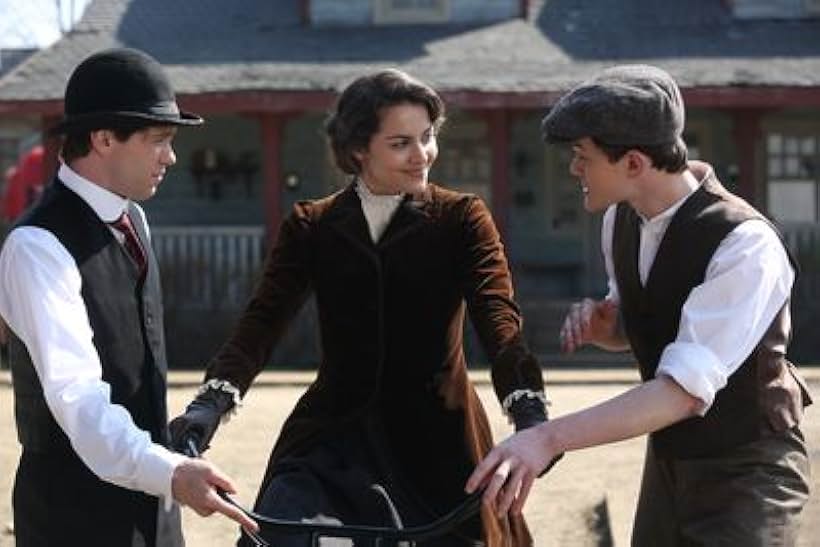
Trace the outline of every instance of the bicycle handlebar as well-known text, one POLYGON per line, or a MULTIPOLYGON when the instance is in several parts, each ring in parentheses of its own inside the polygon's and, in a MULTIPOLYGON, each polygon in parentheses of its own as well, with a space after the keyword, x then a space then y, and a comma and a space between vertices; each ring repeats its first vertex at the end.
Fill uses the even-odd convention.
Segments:
MULTIPOLYGON (((419 541, 442 535, 476 514, 480 508, 483 489, 470 494, 464 501, 453 510, 429 523, 400 529, 396 528, 362 525, 307 523, 270 517, 247 510, 221 489, 216 489, 221 498, 241 511, 259 524, 260 528, 274 529, 286 533, 310 533, 313 545, 318 545, 319 538, 324 537, 359 539, 373 539, 377 541, 388 540, 419 541)), ((187 436, 184 443, 187 455, 196 458, 200 457, 196 433, 187 436)), ((255 533, 245 530, 244 531, 258 547, 264 547, 269 545, 262 537, 255 533)))

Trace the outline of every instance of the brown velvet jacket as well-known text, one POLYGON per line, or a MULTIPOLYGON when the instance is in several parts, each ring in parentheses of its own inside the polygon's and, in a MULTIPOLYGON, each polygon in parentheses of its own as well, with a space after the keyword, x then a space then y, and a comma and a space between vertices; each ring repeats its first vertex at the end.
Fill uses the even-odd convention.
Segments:
MULTIPOLYGON (((370 412, 380 416, 396 467, 436 513, 446 512, 463 498, 463 485, 475 465, 493 444, 487 416, 468 377, 463 349, 463 320, 467 309, 491 364, 493 384, 500 401, 517 389, 543 390, 540 366, 523 342, 521 313, 513 300, 511 276, 491 214, 480 199, 430 184, 424 195, 404 199, 378 243, 373 244, 354 185, 322 200, 298 203, 283 224, 278 239, 267 260, 264 273, 232 336, 209 365, 206 378, 228 379, 245 392, 268 359, 289 322, 312 290, 316 297, 321 335, 322 357, 317 376, 284 425, 270 460, 263 489, 273 465, 284 456, 303 453, 314 441, 370 412)), ((523 519, 499 520, 487 512, 482 515, 488 547, 508 547, 532 544, 523 519)))

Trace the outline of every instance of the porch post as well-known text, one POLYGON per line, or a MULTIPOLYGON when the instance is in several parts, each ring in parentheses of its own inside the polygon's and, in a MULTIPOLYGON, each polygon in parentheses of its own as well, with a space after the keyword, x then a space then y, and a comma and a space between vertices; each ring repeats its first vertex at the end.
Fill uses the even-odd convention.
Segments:
POLYGON ((43 160, 43 172, 44 180, 42 181, 44 185, 49 184, 56 175, 59 162, 58 157, 61 140, 59 137, 49 135, 48 131, 60 121, 61 117, 52 115, 46 115, 41 118, 41 139, 44 151, 43 160))
POLYGON ((492 165, 491 174, 491 196, 492 202, 491 206, 496 225, 506 246, 506 240, 510 202, 509 160, 510 148, 510 122, 508 110, 501 108, 486 111, 485 115, 489 125, 488 130, 491 148, 492 165))
POLYGON ((261 113, 259 117, 262 139, 263 180, 265 191, 265 204, 268 233, 268 239, 270 246, 275 243, 282 218, 281 211, 281 138, 283 123, 283 117, 273 113, 261 113))
POLYGON ((758 176, 758 165, 759 143, 761 136, 761 119, 765 111, 760 109, 740 109, 732 112, 734 140, 737 148, 738 170, 738 194, 752 204, 757 206, 758 176))
POLYGON ((299 8, 302 25, 309 26, 311 21, 311 4, 310 0, 299 0, 299 8))

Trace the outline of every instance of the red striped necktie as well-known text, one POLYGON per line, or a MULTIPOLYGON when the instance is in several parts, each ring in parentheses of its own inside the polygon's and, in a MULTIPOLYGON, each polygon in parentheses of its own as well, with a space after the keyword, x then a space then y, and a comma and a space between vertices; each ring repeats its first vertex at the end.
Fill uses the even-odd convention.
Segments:
POLYGON ((124 246, 129 255, 134 261, 138 267, 141 279, 145 275, 147 267, 147 257, 144 249, 137 235, 130 218, 125 211, 119 218, 109 224, 124 235, 124 246))

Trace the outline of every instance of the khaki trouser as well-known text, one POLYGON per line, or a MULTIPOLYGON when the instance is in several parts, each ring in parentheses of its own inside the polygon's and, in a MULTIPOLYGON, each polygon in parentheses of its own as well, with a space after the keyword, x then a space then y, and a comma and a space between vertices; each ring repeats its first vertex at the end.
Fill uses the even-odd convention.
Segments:
POLYGON ((649 441, 632 537, 632 545, 637 547, 716 546, 770 547, 796 545, 800 513, 809 496, 809 462, 802 433, 797 428, 739 447, 730 454, 716 458, 681 460, 656 458, 649 441))

